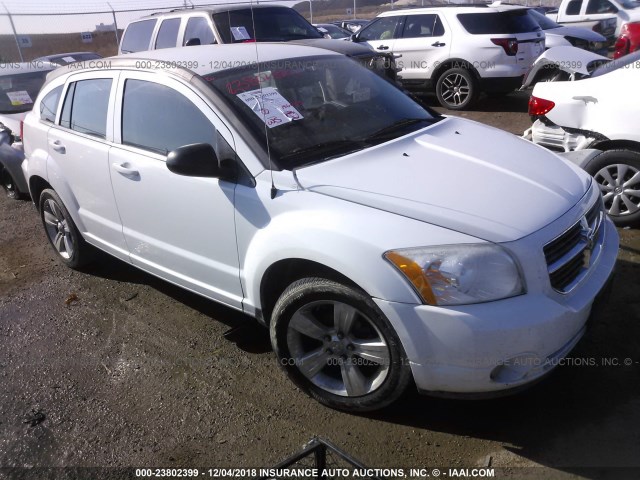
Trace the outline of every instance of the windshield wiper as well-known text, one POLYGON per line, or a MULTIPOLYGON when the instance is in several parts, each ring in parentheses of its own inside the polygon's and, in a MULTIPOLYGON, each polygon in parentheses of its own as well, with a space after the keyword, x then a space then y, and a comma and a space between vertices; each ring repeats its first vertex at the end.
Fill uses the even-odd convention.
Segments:
POLYGON ((383 141, 394 136, 400 131, 412 125, 424 122, 429 124, 434 123, 438 119, 430 118, 410 118, 408 119, 404 119, 382 128, 369 135, 361 140, 368 142, 383 141))
POLYGON ((336 141, 325 142, 295 149, 287 154, 280 157, 280 161, 296 168, 327 160, 363 149, 369 146, 367 143, 360 140, 334 140, 336 141), (295 160, 305 158, 304 157, 308 156, 310 160, 300 164, 296 164, 295 160))

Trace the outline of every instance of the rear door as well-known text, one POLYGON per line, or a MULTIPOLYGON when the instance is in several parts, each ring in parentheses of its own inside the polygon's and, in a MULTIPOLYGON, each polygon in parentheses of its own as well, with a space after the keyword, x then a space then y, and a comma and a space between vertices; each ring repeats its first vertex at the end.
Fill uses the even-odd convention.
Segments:
POLYGON ((70 76, 66 84, 59 121, 48 130, 49 163, 47 167, 49 178, 69 210, 77 214, 78 226, 87 241, 121 258, 128 259, 128 253, 122 232, 122 227, 114 199, 109 170, 109 152, 113 135, 112 123, 107 121, 113 114, 113 105, 118 73, 114 71, 102 71, 70 76))
POLYGON ((430 78, 434 68, 434 64, 448 58, 451 47, 451 31, 443 22, 443 17, 435 11, 434 13, 406 16, 402 26, 392 48, 393 53, 402 55, 397 62, 401 68, 401 73, 403 80, 409 80, 430 78))
POLYGON ((109 167, 113 188, 122 220, 124 234, 133 264, 183 287, 237 308, 241 308, 242 294, 240 282, 234 218, 234 201, 236 184, 215 178, 201 178, 181 176, 170 172, 166 166, 167 153, 180 146, 204 142, 212 144, 222 159, 233 155, 233 136, 212 110, 191 88, 168 76, 144 72, 128 72, 120 79, 115 115, 116 144, 109 154, 109 167))
POLYGON ((363 28, 358 33, 356 38, 358 42, 365 42, 372 48, 377 51, 386 52, 392 52, 394 48, 396 35, 400 28, 403 16, 397 15, 398 16, 379 17, 363 28))

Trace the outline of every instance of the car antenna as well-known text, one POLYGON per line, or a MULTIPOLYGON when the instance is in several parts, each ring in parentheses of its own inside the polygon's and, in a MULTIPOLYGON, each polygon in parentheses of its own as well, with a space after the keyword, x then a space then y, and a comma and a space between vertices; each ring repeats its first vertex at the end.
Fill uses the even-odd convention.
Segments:
POLYGON ((256 36, 256 30, 253 5, 253 0, 250 1, 251 12, 251 16, 254 39, 255 50, 256 54, 256 61, 258 73, 258 79, 260 91, 260 99, 257 103, 261 110, 265 133, 265 137, 269 167, 271 178, 271 187, 270 194, 272 200, 277 196, 277 190, 274 183, 272 163, 268 135, 268 127, 267 125, 262 92, 263 90, 261 78, 258 44, 256 36))

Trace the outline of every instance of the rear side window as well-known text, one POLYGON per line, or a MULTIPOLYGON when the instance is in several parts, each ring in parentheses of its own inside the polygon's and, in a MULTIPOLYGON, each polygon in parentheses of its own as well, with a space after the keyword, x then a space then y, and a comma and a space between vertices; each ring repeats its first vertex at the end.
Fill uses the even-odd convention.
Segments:
POLYGON ((362 41, 371 41, 391 39, 394 37, 397 26, 401 17, 397 16, 392 17, 383 17, 374 21, 363 29, 358 35, 358 39, 362 41))
POLYGON ((580 13, 581 8, 582 4, 582 0, 573 0, 568 3, 566 11, 567 16, 568 15, 579 15, 580 13))
POLYGON ((42 120, 54 123, 58 106, 59 101, 63 86, 59 86, 54 89, 45 96, 40 103, 40 117, 42 120))
POLYGON ((190 40, 195 39, 199 39, 201 45, 214 44, 216 41, 211 28, 207 20, 202 17, 191 17, 187 23, 184 38, 183 47, 190 40))
POLYGON ((121 51, 124 53, 129 53, 148 50, 149 48, 151 37, 157 21, 157 19, 150 19, 129 24, 121 43, 121 51))
POLYGON ((180 93, 169 87, 155 83, 137 80, 126 80, 122 111, 122 143, 165 155, 170 151, 178 147, 195 143, 208 143, 215 147, 215 128, 209 120, 193 103, 180 93))
POLYGON ((169 48, 176 47, 177 43, 178 32, 180 25, 181 18, 174 18, 163 21, 158 32, 155 47, 157 49, 169 48))
POLYGON ((541 30, 537 22, 524 10, 514 10, 499 12, 471 13, 459 14, 457 16, 463 27, 471 34, 511 34, 535 32, 541 30))
POLYGON ((112 79, 91 79, 76 82, 70 85, 64 102, 60 125, 81 133, 96 136, 100 138, 105 138, 106 134, 107 115, 112 79))
POLYGON ((438 15, 434 14, 426 14, 424 15, 410 15, 406 17, 404 29, 402 34, 402 38, 436 37, 444 35, 444 27, 438 15))

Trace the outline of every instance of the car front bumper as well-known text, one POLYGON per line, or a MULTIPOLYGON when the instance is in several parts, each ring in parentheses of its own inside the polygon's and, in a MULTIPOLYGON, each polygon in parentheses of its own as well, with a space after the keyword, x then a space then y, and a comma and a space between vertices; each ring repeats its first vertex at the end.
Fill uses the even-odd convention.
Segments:
POLYGON ((405 349, 417 388, 424 393, 464 396, 490 396, 535 382, 559 365, 582 337, 595 299, 608 283, 615 265, 619 242, 617 232, 609 219, 604 224, 603 249, 597 263, 591 267, 589 276, 569 295, 548 295, 543 292, 531 293, 509 299, 481 304, 452 307, 441 307, 396 303, 375 299, 377 304, 394 326, 405 349))

